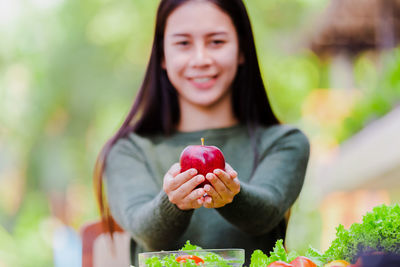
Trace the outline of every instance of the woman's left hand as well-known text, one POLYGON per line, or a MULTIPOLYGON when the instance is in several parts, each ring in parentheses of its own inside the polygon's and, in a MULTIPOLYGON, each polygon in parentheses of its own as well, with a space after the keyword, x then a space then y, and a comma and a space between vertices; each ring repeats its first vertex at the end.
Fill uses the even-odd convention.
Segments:
POLYGON ((227 162, 226 164, 225 171, 218 169, 214 170, 213 173, 207 173, 206 178, 210 183, 211 185, 208 184, 204 186, 204 189, 207 194, 204 198, 203 206, 206 208, 219 208, 224 206, 232 202, 235 195, 240 192, 240 183, 237 177, 237 173, 227 162))

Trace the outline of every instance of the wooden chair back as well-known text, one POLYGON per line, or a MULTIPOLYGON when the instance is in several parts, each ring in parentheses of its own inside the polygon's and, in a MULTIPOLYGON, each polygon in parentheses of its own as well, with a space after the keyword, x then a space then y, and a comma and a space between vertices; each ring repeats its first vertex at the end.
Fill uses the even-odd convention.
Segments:
POLYGON ((96 221, 94 222, 88 223, 81 227, 82 249, 82 267, 107 267, 111 266, 116 267, 126 267, 130 266, 130 235, 115 223, 116 232, 113 235, 113 240, 111 237, 103 228, 101 221, 96 221))

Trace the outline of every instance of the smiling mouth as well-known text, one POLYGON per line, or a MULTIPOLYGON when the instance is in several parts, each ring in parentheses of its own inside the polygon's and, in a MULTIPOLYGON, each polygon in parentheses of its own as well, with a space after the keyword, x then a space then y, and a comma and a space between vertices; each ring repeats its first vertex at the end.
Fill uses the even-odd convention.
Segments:
POLYGON ((209 81, 215 77, 208 77, 206 78, 193 78, 192 80, 197 83, 204 83, 209 81))
POLYGON ((218 75, 213 75, 215 76, 199 77, 194 77, 188 79, 191 81, 197 83, 206 83, 217 78, 218 75))
POLYGON ((189 78, 189 80, 196 88, 203 89, 208 89, 212 87, 213 87, 216 82, 218 75, 214 75, 216 76, 201 77, 195 78, 189 78))

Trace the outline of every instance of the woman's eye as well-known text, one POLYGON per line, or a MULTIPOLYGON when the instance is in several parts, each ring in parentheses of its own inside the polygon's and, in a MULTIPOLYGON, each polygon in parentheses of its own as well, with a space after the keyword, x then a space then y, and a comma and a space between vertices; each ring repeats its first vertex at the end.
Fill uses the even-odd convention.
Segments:
POLYGON ((214 45, 220 45, 226 42, 223 40, 212 40, 212 42, 210 42, 214 45))
POLYGON ((181 42, 177 42, 176 45, 180 46, 184 46, 182 47, 189 45, 189 42, 187 41, 179 41, 181 42))

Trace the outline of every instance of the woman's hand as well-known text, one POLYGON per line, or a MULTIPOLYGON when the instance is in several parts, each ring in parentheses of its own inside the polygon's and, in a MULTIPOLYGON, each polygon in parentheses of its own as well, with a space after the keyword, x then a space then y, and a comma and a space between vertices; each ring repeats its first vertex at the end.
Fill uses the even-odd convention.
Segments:
POLYGON ((176 205, 179 209, 183 210, 187 210, 200 208, 203 204, 205 192, 203 188, 199 188, 195 189, 198 185, 202 183, 206 178, 202 175, 197 175, 197 170, 192 168, 184 172, 180 173, 180 167, 179 163, 175 163, 169 170, 164 177, 163 189, 168 196, 170 202, 176 205))
POLYGON ((237 173, 230 165, 226 163, 225 171, 218 169, 214 170, 213 173, 207 173, 206 178, 212 185, 205 185, 204 189, 208 196, 202 198, 204 208, 217 208, 222 207, 229 203, 233 201, 234 196, 240 192, 240 183, 237 177, 237 173))

